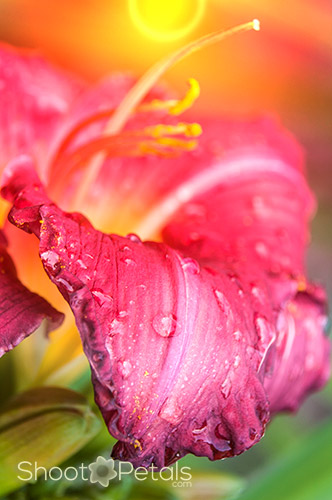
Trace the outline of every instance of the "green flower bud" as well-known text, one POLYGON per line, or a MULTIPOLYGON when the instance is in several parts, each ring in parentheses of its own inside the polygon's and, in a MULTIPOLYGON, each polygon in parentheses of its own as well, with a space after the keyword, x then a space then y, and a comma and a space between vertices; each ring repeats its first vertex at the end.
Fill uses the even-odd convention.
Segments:
POLYGON ((81 448, 97 433, 100 427, 100 422, 91 410, 83 396, 67 389, 52 387, 44 387, 27 391, 19 395, 6 406, 0 414, 0 496, 27 484, 20 477, 20 464, 24 462, 48 469, 64 461, 81 448))

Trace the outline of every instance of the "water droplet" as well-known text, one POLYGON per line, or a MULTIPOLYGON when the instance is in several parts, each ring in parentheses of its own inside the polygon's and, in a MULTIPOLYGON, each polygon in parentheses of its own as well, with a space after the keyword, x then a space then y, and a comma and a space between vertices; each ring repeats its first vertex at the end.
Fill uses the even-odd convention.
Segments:
POLYGON ((305 359, 305 369, 309 371, 310 371, 315 368, 316 364, 315 355, 312 353, 308 353, 305 359))
POLYGON ((73 286, 66 280, 63 278, 59 277, 58 279, 57 277, 57 282, 64 286, 67 291, 69 292, 73 292, 74 290, 73 286))
POLYGON ((239 366, 240 362, 241 359, 239 355, 236 355, 234 361, 233 366, 234 364, 234 368, 237 368, 239 366))
POLYGON ((81 259, 79 259, 76 261, 79 266, 83 269, 87 269, 87 267, 81 259))
POLYGON ((252 428, 250 428, 249 431, 249 437, 252 441, 253 440, 256 438, 257 434, 257 433, 256 429, 252 428))
POLYGON ((204 432, 207 428, 207 423, 208 422, 204 421, 201 426, 201 427, 195 429, 191 432, 195 435, 198 435, 204 432))
POLYGON ((109 336, 113 336, 119 334, 124 334, 125 332, 125 323, 117 318, 116 318, 111 321, 109 329, 109 336))
POLYGON ((182 409, 181 409, 174 400, 175 399, 167 398, 160 410, 158 415, 163 419, 170 423, 174 425, 178 424, 182 417, 183 413, 182 409))
POLYGON ((259 404, 256 408, 256 414, 259 419, 263 424, 263 425, 267 423, 269 419, 269 411, 268 409, 263 407, 259 404))
POLYGON ((45 265, 49 267, 53 270, 55 270, 56 269, 58 265, 60 260, 60 256, 55 252, 51 250, 50 250, 42 253, 41 252, 41 257, 45 265))
POLYGON ((193 243, 198 242, 202 239, 201 235, 197 232, 191 232, 188 237, 189 241, 189 243, 193 243))
POLYGON ((135 266, 136 264, 136 263, 133 259, 129 258, 120 259, 122 260, 120 261, 124 263, 128 266, 135 266))
POLYGON ((76 309, 80 308, 83 302, 81 295, 78 293, 71 295, 70 304, 71 308, 76 309))
POLYGON ((262 288, 257 285, 253 283, 249 286, 251 286, 251 292, 254 298, 260 301, 260 302, 264 302, 264 294, 262 288))
POLYGON ((126 238, 135 243, 142 243, 141 239, 137 235, 133 233, 128 233, 130 234, 127 234, 126 238))
POLYGON ((177 320, 175 314, 168 314, 158 313, 154 318, 152 322, 152 326, 157 333, 163 337, 171 337, 175 335, 177 326, 177 320))
POLYGON ((258 337, 261 343, 265 345, 269 344, 274 335, 273 336, 274 333, 268 321, 264 317, 257 314, 255 314, 254 321, 254 323, 258 337))
POLYGON ((181 261, 181 265, 183 269, 193 274, 199 274, 200 272, 200 268, 199 264, 195 259, 189 258, 183 258, 181 261))
POLYGON ((124 310, 120 311, 119 310, 118 316, 119 318, 123 318, 128 316, 128 312, 124 310))
POLYGON ((95 352, 92 356, 92 361, 97 364, 100 364, 104 359, 104 354, 100 352, 95 352))
POLYGON ((255 245, 255 249, 257 254, 261 257, 267 257, 268 253, 268 250, 266 244, 262 242, 257 242, 255 245))
POLYGON ((117 367, 118 365, 118 368, 119 372, 124 379, 126 379, 131 373, 133 368, 131 363, 129 360, 125 360, 123 361, 119 361, 117 367))
POLYGON ((216 289, 215 288, 214 292, 217 302, 222 311, 225 312, 227 309, 228 311, 228 302, 225 296, 220 290, 216 289))
POLYGON ((236 341, 240 341, 242 339, 242 335, 240 331, 236 330, 238 331, 233 332, 235 333, 233 334, 236 341))
POLYGON ((215 434, 218 439, 218 442, 213 441, 215 442, 213 444, 216 449, 221 452, 225 452, 228 451, 232 449, 231 442, 224 434, 224 429, 221 423, 216 427, 215 432, 215 434))
POLYGON ((227 399, 229 396, 232 386, 230 379, 227 377, 224 381, 221 386, 221 392, 224 398, 227 399))
POLYGON ((96 300, 97 304, 101 307, 105 305, 107 305, 111 306, 113 303, 113 299, 110 295, 106 294, 100 290, 96 289, 91 291, 92 294, 96 300))

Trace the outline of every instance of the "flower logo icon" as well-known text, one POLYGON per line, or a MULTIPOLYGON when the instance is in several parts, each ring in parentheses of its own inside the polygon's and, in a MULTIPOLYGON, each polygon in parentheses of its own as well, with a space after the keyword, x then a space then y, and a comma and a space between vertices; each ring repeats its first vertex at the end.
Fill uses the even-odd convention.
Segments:
POLYGON ((90 477, 90 483, 98 483, 104 487, 107 487, 112 479, 118 475, 114 469, 114 459, 106 459, 102 456, 98 456, 97 460, 93 463, 88 466, 91 472, 90 477))

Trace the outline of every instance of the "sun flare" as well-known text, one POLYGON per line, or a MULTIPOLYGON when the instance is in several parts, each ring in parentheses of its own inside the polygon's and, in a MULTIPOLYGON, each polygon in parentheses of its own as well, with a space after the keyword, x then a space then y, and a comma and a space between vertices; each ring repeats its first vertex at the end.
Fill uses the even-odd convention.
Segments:
POLYGON ((160 0, 157 2, 153 0, 129 0, 129 11, 131 19, 137 28, 145 35, 156 40, 165 42, 179 39, 184 37, 194 30, 203 16, 205 8, 205 0, 185 0, 181 2, 174 0, 160 0))

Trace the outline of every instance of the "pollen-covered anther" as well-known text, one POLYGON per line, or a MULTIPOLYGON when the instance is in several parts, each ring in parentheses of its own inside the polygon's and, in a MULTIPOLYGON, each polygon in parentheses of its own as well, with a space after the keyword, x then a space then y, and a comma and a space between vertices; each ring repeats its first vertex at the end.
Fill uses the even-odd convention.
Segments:
POLYGON ((200 95, 200 87, 198 81, 191 77, 188 81, 189 88, 183 98, 179 100, 161 100, 155 99, 148 103, 141 104, 137 109, 137 111, 144 112, 154 111, 159 111, 166 110, 172 115, 178 116, 188 109, 192 107, 194 103, 200 95))
POLYGON ((137 156, 144 155, 154 155, 167 157, 169 156, 173 156, 182 151, 191 151, 196 148, 198 142, 194 140, 190 141, 175 138, 167 137, 161 137, 156 139, 153 141, 143 141, 139 143, 136 152, 137 156))
POLYGON ((183 135, 186 137, 198 137, 202 132, 201 126, 197 123, 179 123, 176 125, 172 125, 158 124, 154 126, 144 128, 144 133, 149 136, 157 138, 169 135, 183 135))
POLYGON ((178 101, 174 106, 169 109, 169 113, 173 115, 180 115, 185 111, 190 108, 200 95, 200 87, 198 81, 193 78, 188 79, 189 88, 186 94, 183 99, 178 101))

